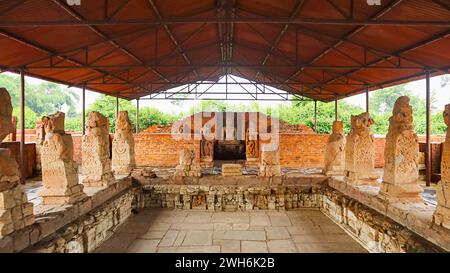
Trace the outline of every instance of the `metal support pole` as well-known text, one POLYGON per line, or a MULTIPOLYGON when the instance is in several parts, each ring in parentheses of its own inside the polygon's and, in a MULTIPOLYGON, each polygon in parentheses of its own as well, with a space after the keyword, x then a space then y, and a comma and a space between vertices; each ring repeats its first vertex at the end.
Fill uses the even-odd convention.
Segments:
POLYGON ((430 186, 431 182, 432 169, 431 168, 431 152, 430 133, 430 100, 431 102, 430 93, 430 73, 431 72, 427 71, 426 76, 426 186, 430 186))
POLYGON ((318 101, 314 100, 314 130, 317 134, 317 102, 318 101))
POLYGON ((25 151, 25 77, 24 72, 25 71, 21 70, 20 75, 20 119, 21 127, 20 132, 21 130, 20 145, 20 181, 23 185, 24 184, 26 179, 26 167, 25 156, 26 158, 25 151))
POLYGON ((139 133, 139 98, 135 101, 137 102, 136 111, 136 133, 139 133))
POLYGON ((85 135, 86 129, 86 124, 85 113, 86 115, 85 108, 85 86, 83 86, 82 93, 82 135, 85 135))
POLYGON ((366 89, 366 112, 369 112, 369 91, 367 86, 366 89))
POLYGON ((336 98, 335 100, 335 121, 339 120, 338 119, 338 102, 336 98))
POLYGON ((120 97, 116 96, 116 120, 117 122, 119 111, 119 98, 120 97))

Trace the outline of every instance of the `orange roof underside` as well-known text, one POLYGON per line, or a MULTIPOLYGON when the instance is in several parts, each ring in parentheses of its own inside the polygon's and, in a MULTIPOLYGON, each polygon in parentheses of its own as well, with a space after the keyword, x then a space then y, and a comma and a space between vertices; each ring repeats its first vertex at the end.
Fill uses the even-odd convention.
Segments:
POLYGON ((70 6, 63 0, 0 1, 0 70, 16 72, 23 68, 27 75, 79 87, 85 85, 87 89, 124 98, 133 99, 185 84, 200 81, 214 81, 228 73, 272 86, 291 93, 323 101, 329 101, 364 92, 368 88, 372 90, 424 77, 426 71, 432 71, 433 75, 448 73, 450 66, 450 4, 448 0, 382 0, 380 5, 369 6, 366 0, 162 0, 123 0, 93 1, 81 0, 81 6, 70 6))

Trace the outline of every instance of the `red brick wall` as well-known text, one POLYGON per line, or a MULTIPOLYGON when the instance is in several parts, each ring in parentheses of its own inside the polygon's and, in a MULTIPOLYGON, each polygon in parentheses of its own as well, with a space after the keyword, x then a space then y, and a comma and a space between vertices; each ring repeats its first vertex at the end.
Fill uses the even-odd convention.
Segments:
MULTIPOLYGON (((27 168, 26 171, 26 176, 27 178, 32 176, 33 174, 33 169, 35 165, 36 153, 35 144, 33 143, 26 143, 25 146, 25 159, 27 168)), ((10 150, 11 152, 12 157, 14 157, 17 163, 20 164, 20 142, 15 141, 17 142, 4 142, 0 143, 0 148, 6 148, 10 150)))
POLYGON ((309 134, 280 134, 280 164, 284 167, 322 167, 324 160, 324 153, 325 145, 329 135, 309 134))
MULTIPOLYGON (((199 141, 187 140, 178 141, 172 138, 170 134, 164 133, 156 133, 142 132, 135 135, 136 150, 136 161, 138 165, 169 166, 174 166, 178 164, 178 159, 179 151, 183 148, 191 148, 195 147, 195 151, 199 150, 199 141)), ((329 135, 309 134, 283 133, 280 136, 280 158, 282 166, 289 167, 322 167, 324 158, 323 157, 325 144, 329 135)), ((381 169, 384 165, 384 156, 385 136, 375 136, 375 166, 381 169)), ((80 132, 66 132, 72 135, 74 146, 74 160, 80 165, 82 161, 81 152, 81 141, 82 137, 80 132)), ((441 142, 445 140, 445 136, 441 135, 434 135, 430 137, 432 142, 441 142)), ((26 140, 35 141, 34 130, 27 130, 26 140)), ((419 135, 419 142, 425 142, 425 136, 419 135)), ((199 156, 197 152, 197 160, 199 156)))
MULTIPOLYGON (((169 134, 163 134, 142 132, 135 135, 135 144, 136 162, 138 166, 146 165, 157 166, 177 166, 179 159, 179 151, 184 148, 199 150, 198 141, 190 140, 176 140, 169 134)), ((197 152, 197 157, 199 156, 197 152)))

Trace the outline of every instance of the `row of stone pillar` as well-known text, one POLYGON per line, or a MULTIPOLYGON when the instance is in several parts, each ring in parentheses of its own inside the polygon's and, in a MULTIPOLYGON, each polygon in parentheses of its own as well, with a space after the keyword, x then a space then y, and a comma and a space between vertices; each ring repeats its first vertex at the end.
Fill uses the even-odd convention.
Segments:
POLYGON ((114 174, 121 175, 128 175, 135 166, 134 140, 132 132, 132 128, 127 111, 122 111, 118 113, 115 132, 112 145, 112 162, 110 156, 109 122, 106 116, 94 111, 89 113, 88 121, 86 127, 86 134, 82 138, 82 173, 84 177, 81 184, 79 183, 78 168, 73 158, 73 140, 71 135, 65 133, 64 124, 65 113, 59 112, 42 118, 40 122, 45 127, 45 137, 40 148, 41 162, 43 189, 40 194, 44 204, 72 204, 84 198, 83 187, 106 187, 115 182, 114 174))
MULTIPOLYGON (((59 112, 42 118, 37 122, 43 130, 37 133, 43 139, 37 142, 41 163, 43 189, 40 193, 42 204, 72 204, 86 197, 83 191, 84 187, 101 187, 108 186, 116 181, 114 175, 128 175, 135 166, 134 140, 130 120, 126 111, 120 111, 117 116, 116 129, 112 145, 112 162, 110 158, 109 123, 108 118, 97 112, 90 112, 87 128, 87 134, 82 137, 82 171, 84 178, 81 185, 79 181, 78 167, 73 158, 73 140, 71 135, 66 133, 64 127, 65 113, 59 112)), ((0 238, 34 223, 33 204, 29 202, 19 183, 20 179, 19 168, 9 149, 0 148, 0 238)), ((12 114, 13 109, 10 95, 6 89, 0 87, 0 100, 2 104, 0 108, 0 143, 13 131, 12 114)))
MULTIPOLYGON (((375 144, 373 135, 370 128, 374 121, 367 112, 351 117, 351 129, 346 138, 343 132, 343 122, 335 121, 333 125, 333 131, 328 140, 325 150, 325 164, 324 173, 330 176, 344 176, 344 181, 348 184, 354 186, 368 185, 381 187, 378 196, 385 201, 393 202, 397 201, 418 202, 424 202, 420 195, 423 190, 418 182, 419 174, 419 141, 413 127, 413 116, 412 109, 407 96, 397 98, 390 118, 384 153, 385 166, 381 184, 377 181, 379 176, 375 170, 375 144)), ((434 217, 434 222, 450 229, 450 146, 448 129, 443 151, 441 165, 441 178, 437 191, 437 207, 434 217)), ((450 127, 450 104, 445 107, 444 118, 446 125, 450 127)))

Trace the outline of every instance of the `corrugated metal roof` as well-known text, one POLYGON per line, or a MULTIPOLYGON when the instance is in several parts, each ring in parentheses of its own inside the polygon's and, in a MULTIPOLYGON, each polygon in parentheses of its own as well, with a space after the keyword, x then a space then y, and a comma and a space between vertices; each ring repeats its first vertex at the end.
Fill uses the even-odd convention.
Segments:
POLYGON ((383 0, 380 5, 369 6, 365 0, 185 0, 135 0, 81 1, 81 6, 69 6, 65 0, 0 1, 0 69, 12 71, 23 69, 30 75, 74 86, 85 86, 89 89, 103 93, 133 99, 190 82, 209 80, 214 81, 226 73, 265 83, 286 91, 319 100, 328 101, 387 86, 424 77, 426 70, 432 70, 434 74, 448 73, 450 66, 450 0, 383 0))

